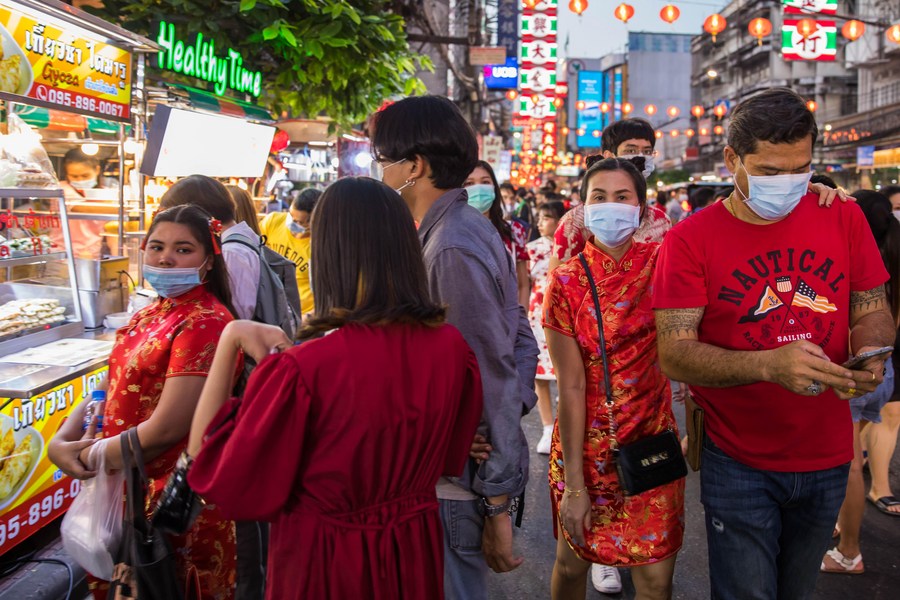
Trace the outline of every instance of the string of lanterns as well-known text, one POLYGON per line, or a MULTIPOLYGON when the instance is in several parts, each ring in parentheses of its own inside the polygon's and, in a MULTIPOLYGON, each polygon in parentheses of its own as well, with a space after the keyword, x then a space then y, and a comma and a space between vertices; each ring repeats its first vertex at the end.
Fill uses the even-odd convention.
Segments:
MULTIPOLYGON (((762 17, 752 19, 748 26, 749 33, 756 38, 761 46, 763 39, 772 34, 773 27, 771 20, 762 17)), ((712 36, 712 41, 716 42, 717 36, 727 28, 727 19, 719 13, 714 13, 704 20, 703 29, 712 36)), ((865 33, 866 27, 864 23, 855 19, 846 21, 841 30, 842 36, 851 42, 856 41, 865 33)), ((625 1, 616 6, 613 12, 615 18, 627 24, 635 15, 635 8, 625 1)), ((819 29, 814 19, 804 18, 797 23, 797 31, 804 39, 808 39, 819 29)), ((681 12, 675 4, 668 4, 661 9, 659 16, 665 22, 672 24, 680 18, 681 12)), ((588 0, 570 0, 568 6, 570 11, 580 16, 588 9, 588 0)), ((886 29, 885 34, 887 39, 896 44, 900 44, 900 22, 886 29)), ((531 8, 538 4, 540 0, 522 0, 525 6, 531 8)))

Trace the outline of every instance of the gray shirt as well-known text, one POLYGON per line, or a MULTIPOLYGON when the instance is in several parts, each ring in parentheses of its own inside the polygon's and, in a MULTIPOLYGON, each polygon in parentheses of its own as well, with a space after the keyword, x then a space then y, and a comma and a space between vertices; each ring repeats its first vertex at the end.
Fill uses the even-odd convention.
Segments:
POLYGON ((477 357, 484 391, 484 407, 480 432, 485 434, 493 448, 490 458, 478 467, 470 460, 463 476, 453 481, 460 487, 484 496, 517 495, 523 491, 527 481, 529 452, 520 420, 535 404, 533 382, 537 364, 538 349, 524 310, 518 304, 515 265, 491 222, 468 204, 465 190, 456 189, 447 192, 437 200, 425 216, 418 231, 422 245, 430 292, 433 298, 448 307, 447 321, 458 329, 477 357))

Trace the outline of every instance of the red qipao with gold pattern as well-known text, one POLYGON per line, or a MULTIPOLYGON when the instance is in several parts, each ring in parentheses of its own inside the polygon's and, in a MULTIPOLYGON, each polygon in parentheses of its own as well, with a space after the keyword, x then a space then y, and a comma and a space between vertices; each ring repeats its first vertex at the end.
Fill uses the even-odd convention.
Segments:
MULTIPOLYGON (((615 566, 638 566, 663 560, 677 553, 682 544, 684 527, 684 479, 629 497, 624 497, 610 451, 609 423, 595 310, 584 268, 576 255, 551 273, 544 305, 543 325, 576 340, 586 368, 586 414, 583 462, 584 479, 591 498, 591 528, 586 533, 586 546, 577 546, 566 532, 566 539, 580 557, 591 562, 615 566)), ((656 343, 657 337, 651 302, 651 287, 659 244, 634 242, 618 264, 592 243, 587 243, 584 251, 597 287, 600 300, 620 446, 676 427, 668 383, 659 367, 656 343)), ((565 484, 565 467, 557 422, 553 432, 549 477, 555 525, 565 484)))
MULTIPOLYGON (((149 419, 158 405, 166 379, 182 376, 206 377, 211 366, 217 343, 226 324, 234 319, 226 307, 202 285, 173 299, 161 299, 134 315, 128 325, 118 330, 110 359, 109 391, 104 416, 105 421, 104 436, 114 436, 149 419)), ((178 573, 183 582, 192 566, 198 570, 202 600, 231 600, 235 582, 235 537, 233 521, 225 520, 215 506, 206 506, 193 526, 185 535, 169 537, 176 553, 178 573)), ((154 508, 178 457, 188 444, 186 437, 164 453, 150 461, 145 466, 149 482, 147 509, 148 517, 154 508)), ((106 584, 94 581, 91 586, 95 599, 106 596, 106 584)))

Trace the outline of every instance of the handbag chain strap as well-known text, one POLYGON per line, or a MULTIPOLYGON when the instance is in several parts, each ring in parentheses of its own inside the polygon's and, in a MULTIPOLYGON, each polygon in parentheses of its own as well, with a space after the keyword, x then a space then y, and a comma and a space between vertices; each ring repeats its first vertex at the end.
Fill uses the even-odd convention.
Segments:
POLYGON ((595 282, 587 261, 583 253, 579 253, 578 257, 586 273, 593 301, 596 314, 600 346, 600 353, 602 362, 605 385, 606 399, 605 404, 607 409, 611 439, 610 447, 614 453, 618 451, 618 442, 617 435, 618 425, 614 413, 614 403, 607 354, 605 336, 602 323, 602 312, 595 282))

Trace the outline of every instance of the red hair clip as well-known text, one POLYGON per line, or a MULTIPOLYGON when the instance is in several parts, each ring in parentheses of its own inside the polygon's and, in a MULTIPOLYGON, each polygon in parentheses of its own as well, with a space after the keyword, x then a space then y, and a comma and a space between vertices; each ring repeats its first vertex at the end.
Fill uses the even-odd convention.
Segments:
POLYGON ((221 233, 223 229, 221 221, 214 218, 209 218, 209 228, 211 235, 212 242, 215 254, 220 255, 221 253, 221 248, 219 244, 218 237, 221 233))

